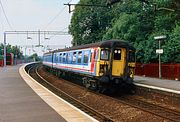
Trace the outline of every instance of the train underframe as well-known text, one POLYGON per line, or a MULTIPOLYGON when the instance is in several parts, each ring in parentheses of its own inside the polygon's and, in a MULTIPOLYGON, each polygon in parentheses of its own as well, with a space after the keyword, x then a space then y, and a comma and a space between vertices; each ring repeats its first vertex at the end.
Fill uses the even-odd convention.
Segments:
POLYGON ((119 91, 128 92, 134 90, 133 79, 129 77, 127 78, 122 78, 124 77, 118 78, 120 77, 115 77, 111 79, 107 76, 96 77, 88 75, 85 75, 78 73, 65 70, 62 70, 45 66, 45 69, 48 71, 61 78, 64 78, 72 81, 76 80, 75 84, 76 83, 80 85, 82 85, 87 88, 90 89, 97 91, 101 93, 113 93, 119 91))

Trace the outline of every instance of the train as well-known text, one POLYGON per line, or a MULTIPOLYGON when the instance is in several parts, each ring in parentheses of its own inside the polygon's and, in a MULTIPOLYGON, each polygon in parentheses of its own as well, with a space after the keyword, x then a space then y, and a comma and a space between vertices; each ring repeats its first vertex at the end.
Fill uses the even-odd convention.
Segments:
POLYGON ((81 78, 81 82, 85 87, 90 88, 101 91, 108 89, 111 89, 116 88, 122 86, 129 86, 133 84, 133 79, 135 71, 135 48, 127 42, 125 41, 113 39, 112 40, 108 40, 95 43, 88 44, 62 49, 55 50, 50 52, 44 53, 43 58, 43 66, 48 70, 54 72, 58 76, 64 76, 69 77, 76 76, 81 78))

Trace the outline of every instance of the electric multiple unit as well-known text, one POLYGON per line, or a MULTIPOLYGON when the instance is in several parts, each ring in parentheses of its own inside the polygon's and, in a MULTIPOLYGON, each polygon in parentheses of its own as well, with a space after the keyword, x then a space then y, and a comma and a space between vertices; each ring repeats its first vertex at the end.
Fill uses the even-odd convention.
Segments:
POLYGON ((65 75, 69 77, 73 75, 77 75, 82 78, 82 83, 87 87, 91 87, 95 89, 98 89, 107 87, 112 87, 115 85, 120 85, 125 84, 129 85, 132 84, 134 74, 135 64, 135 48, 133 47, 128 43, 124 41, 116 40, 108 40, 110 41, 106 41, 79 46, 63 49, 57 50, 50 52, 44 54, 43 59, 43 65, 47 68, 53 70, 57 75, 62 76, 60 75, 65 75))

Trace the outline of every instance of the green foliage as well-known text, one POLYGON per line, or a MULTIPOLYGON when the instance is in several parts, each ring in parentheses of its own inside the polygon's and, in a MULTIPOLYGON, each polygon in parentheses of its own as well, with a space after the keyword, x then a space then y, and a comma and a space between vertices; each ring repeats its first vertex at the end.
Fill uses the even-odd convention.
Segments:
MULTIPOLYGON (((156 54, 156 49, 160 47, 158 47, 158 42, 153 38, 156 36, 167 35, 167 39, 161 42, 161 48, 165 51, 161 56, 162 62, 166 63, 175 62, 180 62, 180 34, 179 9, 180 4, 178 0, 149 0, 148 3, 150 4, 144 4, 139 0, 123 0, 111 6, 111 8, 92 7, 82 7, 78 6, 76 7, 72 17, 71 24, 69 28, 70 33, 73 35, 73 45, 80 45, 88 43, 96 42, 101 40, 114 39, 119 39, 128 41, 133 44, 137 51, 137 61, 143 63, 158 62, 158 54, 156 54), (155 3, 157 7, 155 10, 155 3)), ((99 4, 104 5, 106 2, 106 0, 99 1, 91 0, 80 0, 79 4, 99 4)))
MULTIPOLYGON (((77 6, 75 10, 71 20, 71 24, 69 27, 69 32, 72 34, 73 38, 72 44, 74 45, 78 45, 90 43, 95 42, 101 40, 103 35, 106 31, 106 29, 109 25, 110 21, 110 13, 108 13, 108 11, 112 10, 107 7, 102 7, 104 8, 98 7, 87 7, 77 6)), ((105 5, 106 1, 106 0, 99 1, 93 0, 80 0, 79 4, 92 4, 105 5)))
POLYGON ((180 25, 176 25, 176 26, 173 30, 171 34, 169 36, 169 40, 165 42, 164 46, 163 44, 164 53, 162 58, 163 62, 171 62, 176 63, 174 62, 180 63, 180 25))
POLYGON ((137 15, 134 13, 130 15, 129 15, 125 13, 124 12, 116 22, 115 22, 113 27, 106 32, 108 33, 104 35, 103 39, 109 39, 114 38, 118 39, 129 40, 130 42, 134 42, 136 40, 136 36, 138 33, 139 25, 140 27, 139 23, 135 24, 132 23, 135 23, 137 20, 137 15))
POLYGON ((4 58, 4 56, 2 55, 0 55, 0 60, 3 60, 4 58))
POLYGON ((37 55, 39 54, 36 53, 32 54, 30 57, 29 55, 29 59, 31 59, 35 61, 41 61, 41 58, 37 55))
MULTIPOLYGON (((19 59, 20 57, 20 48, 16 46, 12 46, 8 44, 6 47, 7 54, 8 53, 13 53, 15 57, 15 55, 17 55, 19 59)), ((2 44, 0 44, 0 55, 4 55, 4 45, 2 44)))

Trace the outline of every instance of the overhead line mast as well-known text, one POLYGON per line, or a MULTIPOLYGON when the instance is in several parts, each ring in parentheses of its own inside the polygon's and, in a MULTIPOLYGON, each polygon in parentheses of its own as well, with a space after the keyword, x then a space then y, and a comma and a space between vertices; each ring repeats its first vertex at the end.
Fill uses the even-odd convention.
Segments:
POLYGON ((69 7, 69 13, 73 12, 73 10, 71 10, 71 6, 78 6, 91 7, 110 7, 108 5, 104 5, 90 4, 73 4, 67 3, 69 4, 63 4, 66 5, 69 7))
POLYGON ((10 29, 14 30, 13 29, 9 21, 5 11, 1 0, 0 1, 0 5, 1 7, 6 20, 10 28, 10 29))
POLYGON ((43 31, 37 30, 39 31, 5 31, 4 34, 4 67, 6 67, 6 46, 7 38, 7 34, 20 34, 24 35, 33 34, 38 35, 38 45, 35 45, 38 47, 43 45, 40 45, 40 35, 48 34, 49 35, 69 35, 69 33, 68 32, 58 31, 43 31))

